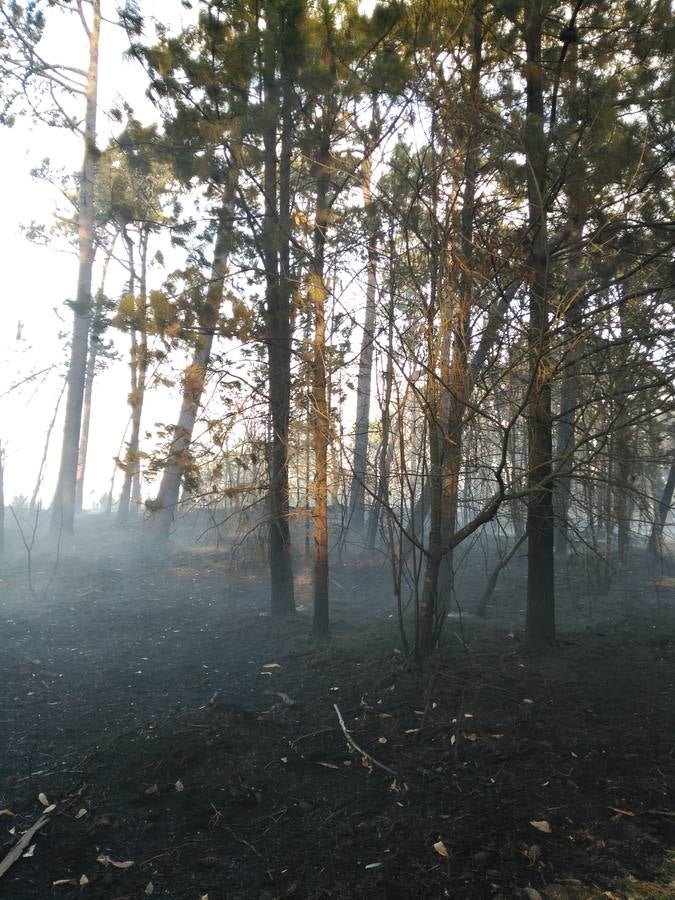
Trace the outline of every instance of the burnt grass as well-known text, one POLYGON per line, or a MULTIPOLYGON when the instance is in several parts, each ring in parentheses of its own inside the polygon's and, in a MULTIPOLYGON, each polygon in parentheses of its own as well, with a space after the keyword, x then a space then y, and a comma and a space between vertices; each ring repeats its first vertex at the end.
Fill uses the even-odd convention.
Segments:
MULTIPOLYGON (((439 651, 424 673, 403 655, 386 559, 352 554, 332 564, 332 641, 320 645, 310 639, 311 580, 306 562, 296 559, 298 614, 284 621, 269 617, 265 563, 207 547, 175 546, 160 554, 147 548, 137 532, 115 543, 105 522, 89 518, 79 525, 86 540, 77 552, 65 545, 51 585, 51 550, 32 560, 35 596, 30 595, 21 554, 4 561, 0 597, 0 859, 51 804, 47 822, 29 843, 35 846, 0 878, 0 897, 10 900, 33 898, 254 898, 504 898, 675 897, 674 862, 675 594, 672 568, 658 571, 645 558, 613 581, 609 592, 601 597, 578 566, 565 567, 558 577, 560 635, 555 647, 535 655, 522 643, 526 564, 518 557, 504 574, 487 620, 451 616, 439 651), (336 704, 354 741, 370 758, 350 747, 339 725, 336 704)), ((485 581, 485 561, 478 551, 466 560, 456 596, 467 612, 476 605, 485 581)))

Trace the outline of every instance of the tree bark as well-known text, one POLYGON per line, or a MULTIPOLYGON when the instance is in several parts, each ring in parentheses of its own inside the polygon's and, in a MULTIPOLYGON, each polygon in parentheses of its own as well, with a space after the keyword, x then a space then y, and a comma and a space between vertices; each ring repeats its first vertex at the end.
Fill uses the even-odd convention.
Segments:
POLYGON ((266 30, 264 38, 263 89, 268 121, 263 134, 264 156, 263 188, 264 192, 263 247, 266 281, 265 293, 271 438, 269 474, 269 547, 271 610, 273 615, 284 615, 295 611, 289 518, 289 479, 288 475, 291 372, 290 282, 289 277, 291 135, 292 128, 291 91, 287 73, 283 75, 280 85, 276 75, 277 59, 276 38, 280 35, 279 22, 280 10, 269 0, 266 4, 266 30), (277 155, 277 129, 279 118, 275 113, 280 110, 281 134, 279 159, 277 155))
POLYGON ((675 458, 671 464, 667 480, 663 492, 659 501, 658 513, 653 524, 648 542, 648 550, 653 556, 658 557, 662 554, 663 548, 663 533, 672 504, 675 487, 675 458))
POLYGON ((29 504, 29 511, 32 515, 37 505, 37 500, 40 488, 42 484, 44 471, 47 459, 52 432, 57 418, 61 403, 67 384, 67 379, 65 379, 55 405, 54 412, 49 424, 45 438, 43 452, 36 480, 29 504))
POLYGON ((95 252, 94 237, 94 187, 97 159, 96 134, 98 66, 101 15, 100 0, 92 0, 93 17, 89 32, 89 59, 86 90, 86 104, 84 130, 84 158, 81 173, 78 203, 78 231, 79 263, 77 289, 74 307, 74 321, 69 368, 66 408, 60 466, 56 490, 51 509, 50 530, 54 535, 61 531, 72 532, 74 528, 75 500, 78 456, 92 301, 91 294, 92 272, 95 252))
MULTIPOLYGON (((582 156, 578 153, 578 158, 571 163, 573 169, 568 178, 568 195, 569 211, 567 275, 565 281, 564 338, 566 345, 562 363, 562 373, 560 389, 560 407, 556 450, 558 474, 554 485, 555 535, 555 549, 558 554, 566 554, 569 549, 569 513, 572 497, 572 480, 576 423, 580 392, 579 366, 581 331, 585 298, 582 291, 583 273, 580 262, 583 228, 587 217, 586 172, 582 156)), ((571 90, 577 90, 577 44, 573 43, 569 52, 569 74, 571 90)))
POLYGON ((313 438, 315 467, 314 490, 314 610, 312 632, 315 637, 326 639, 330 635, 329 610, 328 516, 327 511, 328 489, 328 454, 330 419, 327 391, 326 346, 326 325, 325 308, 327 292, 325 282, 325 246, 329 212, 327 198, 330 176, 330 151, 328 139, 324 137, 314 160, 317 171, 316 217, 313 240, 313 255, 310 263, 309 286, 309 299, 314 318, 312 399, 313 415, 313 438))
POLYGON ((94 308, 85 379, 85 385, 81 431, 78 455, 76 483, 75 509, 78 513, 82 511, 83 505, 83 492, 91 418, 93 389, 102 329, 101 320, 103 309, 105 281, 109 264, 116 240, 117 233, 106 255, 101 276, 101 282, 94 308))
POLYGON ((376 311, 377 271, 377 237, 372 203, 371 188, 372 162, 366 146, 366 156, 362 165, 362 191, 367 220, 367 276, 365 314, 357 380, 356 395, 357 400, 354 437, 354 446, 352 470, 353 474, 350 493, 350 506, 349 527, 361 533, 364 527, 365 507, 364 501, 368 459, 370 399, 371 393, 376 311))
MULTIPOLYGON (((149 234, 147 227, 141 227, 139 237, 140 272, 138 301, 134 300, 134 320, 131 324, 131 356, 130 360, 131 380, 131 390, 129 396, 129 404, 131 408, 131 430, 123 469, 125 475, 117 513, 117 525, 124 527, 128 524, 132 487, 134 479, 139 473, 140 430, 147 377, 148 351, 147 338, 147 317, 148 313, 147 294, 147 249, 149 234)), ((133 285, 133 256, 130 248, 131 281, 133 285)))
POLYGON ((384 378, 384 394, 381 411, 382 419, 382 432, 378 471, 378 486, 375 501, 371 507, 368 530, 368 545, 370 549, 375 546, 382 508, 388 504, 390 460, 391 408, 394 373, 393 345, 395 305, 394 248, 393 227, 389 239, 389 296, 387 346, 387 360, 384 378))
POLYGON ((235 220, 234 200, 238 183, 239 169, 235 166, 230 169, 223 202, 219 214, 212 267, 205 305, 198 319, 199 333, 191 360, 184 373, 181 406, 156 499, 147 504, 152 515, 151 524, 156 536, 164 540, 168 538, 177 508, 182 478, 190 462, 190 445, 205 384, 206 375, 210 362, 213 343, 221 307, 235 220))
POLYGON ((525 23, 527 104, 525 134, 530 247, 530 281, 528 341, 530 372, 530 395, 528 405, 528 484, 529 492, 527 518, 528 569, 526 632, 528 642, 533 644, 552 643, 555 638, 552 467, 551 360, 549 355, 547 218, 545 205, 546 151, 542 54, 542 0, 528 0, 525 23))

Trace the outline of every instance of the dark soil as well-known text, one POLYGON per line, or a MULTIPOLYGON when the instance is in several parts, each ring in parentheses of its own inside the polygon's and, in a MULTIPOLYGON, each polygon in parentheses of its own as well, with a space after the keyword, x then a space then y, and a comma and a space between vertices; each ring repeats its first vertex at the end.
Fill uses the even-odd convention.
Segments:
MULTIPOLYGON (((310 641, 310 578, 298 564, 299 613, 289 622, 268 616, 265 566, 243 560, 234 571, 224 551, 176 548, 167 556, 148 552, 132 535, 123 560, 101 523, 89 522, 85 552, 64 550, 52 585, 47 555, 33 561, 34 597, 30 597, 23 564, 6 565, 0 588, 0 859, 52 803, 29 858, 20 858, 0 880, 0 897, 10 900, 33 898, 229 898, 508 898, 675 897, 673 776, 675 772, 675 580, 643 565, 615 580, 611 594, 598 598, 574 566, 562 572, 558 584, 563 628, 556 647, 534 656, 522 646, 523 561, 515 560, 496 597, 497 616, 485 621, 451 617, 441 650, 422 674, 403 657, 386 563, 351 559, 333 565, 333 640, 322 646, 310 641), (370 758, 350 747, 339 725, 337 706, 355 742, 370 758)), ((457 591, 469 610, 478 600, 485 579, 483 562, 476 555, 457 591)))

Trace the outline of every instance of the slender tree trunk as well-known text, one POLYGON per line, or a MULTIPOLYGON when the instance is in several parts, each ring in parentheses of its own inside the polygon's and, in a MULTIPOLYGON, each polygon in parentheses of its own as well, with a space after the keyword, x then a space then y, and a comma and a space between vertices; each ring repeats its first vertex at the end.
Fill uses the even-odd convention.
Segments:
POLYGON ((371 193, 371 181, 372 163, 367 147, 362 169, 362 187, 364 206, 367 217, 367 276, 365 314, 357 380, 356 397, 357 402, 354 437, 353 474, 350 495, 350 507, 349 526, 361 534, 364 527, 365 505, 364 501, 367 472, 369 433, 369 420, 375 333, 377 278, 377 237, 371 193))
POLYGON ((327 194, 330 176, 330 152, 328 140, 324 138, 315 158, 317 176, 316 217, 313 242, 313 256, 310 264, 309 287, 309 299, 314 318, 312 401, 313 411, 313 439, 315 468, 314 491, 314 611, 312 632, 315 637, 326 639, 330 634, 329 616, 328 514, 327 510, 328 488, 328 453, 330 421, 327 388, 326 347, 326 320, 325 249, 328 214, 327 194))
POLYGON ((368 532, 368 547, 373 548, 376 542, 382 508, 388 495, 390 461, 391 406, 394 370, 393 345, 395 308, 394 277, 394 244, 393 228, 389 238, 389 297, 386 368, 384 378, 384 394, 381 411, 382 417, 382 434, 378 468, 378 485, 376 499, 371 508, 368 532))
POLYGON ((94 309, 85 380, 85 387, 81 431, 78 456, 75 503, 76 512, 81 512, 83 507, 83 492, 91 418, 93 387, 96 371, 102 324, 103 305, 105 297, 104 291, 107 272, 116 240, 116 234, 104 260, 100 287, 98 292, 94 309))
POLYGON ((439 592, 445 606, 452 590, 454 578, 452 540, 457 527, 460 473, 463 456, 463 428, 470 387, 469 356, 471 318, 474 301, 474 271, 475 255, 473 243, 474 222, 476 210, 476 182, 478 174, 480 144, 478 131, 481 119, 480 102, 480 84, 482 61, 484 0, 477 0, 473 6, 474 24, 472 39, 472 64, 466 112, 474 124, 469 129, 463 169, 464 188, 457 246, 454 253, 454 269, 458 274, 456 281, 456 300, 445 297, 447 323, 451 323, 451 355, 446 377, 444 444, 442 454, 443 482, 443 509, 442 538, 444 546, 448 548, 441 563, 439 592))
POLYGON ((190 446, 205 383, 206 374, 210 363, 213 341, 222 303, 225 279, 228 269, 228 259, 231 249, 235 217, 234 202, 240 169, 233 167, 228 174, 228 181, 219 216, 211 274, 204 307, 199 318, 199 334, 190 362, 183 376, 183 389, 181 407, 176 425, 173 430, 173 439, 163 471, 157 498, 147 505, 153 515, 151 521, 156 535, 162 539, 168 538, 177 506, 182 478, 186 469, 191 463, 190 446))
POLYGON ((69 368, 66 408, 60 466, 56 490, 51 510, 50 529, 54 535, 63 530, 72 533, 74 526, 75 502, 79 442, 92 304, 91 291, 93 262, 95 253, 94 236, 94 186, 97 160, 96 139, 97 91, 99 44, 101 17, 100 0, 92 0, 93 17, 89 31, 89 61, 87 78, 84 135, 85 150, 80 182, 78 202, 78 229, 79 265, 69 368))
POLYGON ((290 175, 292 119, 291 114, 291 87, 285 74, 280 92, 276 76, 277 54, 275 47, 279 10, 268 0, 263 69, 263 89, 269 123, 264 130, 264 198, 263 243, 266 280, 266 313, 271 441, 269 476, 270 523, 269 543, 271 610, 274 615, 293 613, 295 608, 289 521, 289 481, 288 476, 290 399, 291 379, 290 375, 291 345, 289 258, 290 224, 290 175), (277 117, 272 114, 280 107, 281 98, 281 128, 280 157, 277 158, 277 117))
MULTIPOLYGON (((562 375, 560 389, 560 408, 556 450, 558 474, 554 486, 554 506, 556 519, 555 546, 557 554, 566 554, 569 549, 569 514, 572 497, 572 476, 574 464, 575 431, 580 392, 579 365, 581 330, 585 298, 582 291, 583 273, 580 263, 583 231, 587 213, 586 171, 582 156, 578 153, 578 158, 571 162, 572 169, 568 177, 569 226, 568 230, 568 250, 564 320, 564 337, 566 345, 562 363, 562 375)), ((569 74, 571 91, 577 90, 577 44, 573 43, 569 52, 569 74)))
POLYGON ((551 365, 549 354, 547 221, 545 204, 546 150, 542 54, 542 0, 528 0, 525 25, 527 102, 525 140, 529 218, 531 282, 530 286, 528 343, 531 382, 528 409, 528 484, 530 493, 527 516, 528 572, 526 632, 529 643, 551 643, 555 638, 555 623, 552 472, 551 365))
MULTIPOLYGON (((147 228, 142 228, 139 239, 140 271, 138 300, 135 304, 135 316, 130 329, 132 346, 130 362, 131 376, 131 391, 129 395, 129 402, 131 409, 131 430, 124 465, 124 480, 117 513, 117 524, 123 527, 128 524, 132 487, 134 478, 137 474, 139 466, 140 431, 147 376, 148 351, 147 338, 147 247, 149 235, 147 228)), ((133 284, 133 258, 130 254, 131 280, 133 284)))
POLYGON ((442 511, 443 495, 441 449, 441 442, 436 395, 437 387, 432 373, 428 377, 427 401, 429 428, 429 469, 430 523, 423 583, 417 623, 415 653, 418 660, 423 661, 427 659, 433 650, 438 604, 438 580, 442 557, 442 511))
POLYGON ((672 504, 675 487, 675 458, 671 464, 667 480, 658 505, 658 514, 655 518, 648 542, 648 550, 654 557, 661 557, 663 550, 663 533, 672 504))
POLYGON ((29 506, 29 512, 32 514, 36 508, 38 495, 41 487, 52 433, 58 414, 63 396, 67 385, 67 379, 65 379, 55 405, 54 412, 49 424, 45 438, 45 443, 36 481, 30 501, 29 506))

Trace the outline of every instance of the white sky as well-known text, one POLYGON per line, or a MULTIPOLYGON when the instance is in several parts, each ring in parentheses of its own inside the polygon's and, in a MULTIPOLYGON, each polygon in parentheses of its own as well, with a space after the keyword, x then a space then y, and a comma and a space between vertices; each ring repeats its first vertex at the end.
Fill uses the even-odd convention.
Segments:
MULTIPOLYGON (((81 166, 83 146, 79 136, 23 118, 11 129, 0 129, 0 194, 4 201, 0 214, 0 244, 4 255, 2 313, 0 336, 0 440, 5 448, 5 499, 8 504, 21 495, 32 496, 44 449, 45 437, 62 386, 66 360, 63 333, 70 335, 73 315, 63 302, 74 296, 77 277, 77 258, 63 246, 45 247, 29 243, 19 228, 34 221, 50 226, 59 200, 58 192, 43 181, 35 181, 29 173, 48 155, 53 168, 75 173, 81 166), (8 390, 30 373, 51 367, 53 371, 16 390, 8 390), (21 340, 17 340, 17 323, 21 322, 21 340)), ((129 406, 124 402, 128 389, 128 336, 110 328, 104 339, 113 340, 122 358, 96 377, 84 496, 85 508, 89 507, 109 489, 111 475, 129 417, 129 406)), ((123 97, 144 124, 156 117, 152 106, 145 97, 146 77, 138 64, 122 59, 128 44, 123 30, 104 21, 100 43, 98 145, 104 148, 120 123, 110 122, 105 113, 123 97)), ((51 11, 40 51, 47 60, 86 67, 88 46, 77 16, 51 11)), ((141 8, 147 22, 147 40, 154 34, 149 19, 158 18, 175 31, 196 20, 198 5, 187 11, 178 0, 142 0, 141 8)), ((180 402, 177 389, 149 390, 144 406, 142 433, 156 422, 174 423, 180 402)), ((45 507, 51 502, 60 458, 64 398, 52 434, 40 498, 45 507)), ((107 296, 118 298, 124 289, 124 271, 111 265, 106 286, 107 296)), ((114 21, 117 0, 103 0, 103 17, 114 21)), ((164 274, 158 270, 148 288, 160 287, 164 274)), ((96 266, 92 288, 96 291, 100 278, 96 266)), ((167 271, 182 261, 172 260, 168 252, 167 271)), ((363 0, 362 9, 371 10, 372 0, 363 0)), ((122 475, 118 471, 115 492, 119 491, 122 475)), ((83 109, 83 99, 78 97, 78 113, 83 109)))
MULTIPOLYGON (((49 225, 58 200, 57 192, 30 177, 31 170, 47 155, 54 166, 77 172, 82 162, 82 139, 61 129, 48 128, 23 117, 12 129, 0 129, 0 195, 4 199, 0 216, 0 245, 3 251, 2 331, 0 335, 0 364, 3 374, 0 395, 0 439, 6 449, 5 496, 8 503, 20 494, 31 496, 44 448, 45 435, 62 383, 64 344, 58 332, 70 332, 72 315, 63 302, 74 295, 77 276, 77 259, 62 246, 56 249, 31 244, 19 229, 33 220, 49 225), (50 366, 59 366, 52 373, 6 395, 5 391, 32 372, 50 366), (17 341, 17 323, 22 322, 22 340, 17 341)), ((128 376, 124 359, 97 377, 85 492, 85 506, 106 491, 130 411, 123 401, 128 376)), ((99 90, 99 146, 105 146, 112 131, 105 114, 121 93, 145 122, 154 114, 144 96, 145 78, 137 63, 122 60, 127 40, 122 30, 104 22, 102 27, 99 90)), ((51 12, 43 52, 50 61, 82 66, 86 60, 87 47, 84 33, 75 16, 51 12)), ((161 14, 162 21, 179 23, 196 14, 182 8, 179 0, 143 0, 143 13, 149 16, 161 14)), ((59 459, 62 423, 60 415, 53 432, 41 500, 45 506, 51 501, 59 459)), ((144 422, 172 421, 177 411, 176 398, 152 392, 149 396, 144 422)), ((121 272, 110 271, 107 293, 114 297, 122 290, 121 272)), ((127 354, 128 336, 111 330, 110 334, 122 354, 127 354)), ((114 19, 114 2, 103 0, 103 15, 114 19)), ((99 281, 95 272, 94 290, 99 281)))

